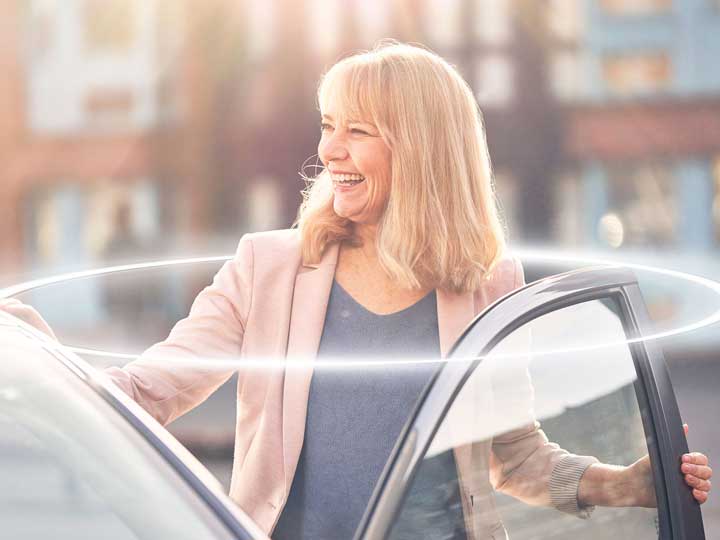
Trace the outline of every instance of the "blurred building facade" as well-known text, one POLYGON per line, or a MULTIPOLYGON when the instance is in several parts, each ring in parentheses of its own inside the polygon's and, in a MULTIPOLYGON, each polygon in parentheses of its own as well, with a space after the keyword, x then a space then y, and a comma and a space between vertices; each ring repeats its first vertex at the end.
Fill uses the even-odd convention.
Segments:
POLYGON ((575 66, 577 84, 574 92, 565 95, 566 113, 564 171, 560 178, 564 200, 560 202, 558 240, 566 244, 700 251, 719 248, 720 211, 720 70, 714 68, 720 55, 720 3, 713 1, 683 0, 646 0, 639 2, 602 0, 582 2, 583 27, 564 61, 575 66))
MULTIPOLYGON (((212 183, 213 171, 211 85, 216 82, 203 74, 207 67, 202 42, 188 37, 197 31, 186 5, 170 1, 145 2, 134 0, 4 1, 0 7, 4 33, 0 60, 7 76, 0 88, 0 113, 7 121, 0 144, 3 229, 0 266, 4 274, 14 276, 37 270, 44 274, 96 266, 117 233, 117 208, 127 206, 138 251, 127 259, 139 259, 154 251, 160 240, 208 230, 205 182, 212 183)), ((66 319, 91 322, 101 314, 102 287, 93 282, 69 284, 80 310, 59 303, 66 319)), ((38 307, 58 310, 58 303, 42 294, 37 299, 38 307)))
POLYGON ((0 218, 2 226, 0 270, 5 274, 89 267, 102 260, 115 231, 116 207, 129 206, 140 259, 148 254, 229 252, 243 231, 289 226, 293 222, 304 183, 298 172, 312 176, 316 170, 317 116, 314 97, 318 76, 342 54, 370 47, 381 37, 424 43, 457 65, 472 87, 483 110, 499 196, 512 242, 582 246, 717 249, 720 238, 720 70, 711 68, 720 56, 720 3, 716 0, 390 0, 275 0, 264 2, 165 0, 32 0, 1 3, 3 27, 0 63, 6 75, 0 89, 0 110, 5 126, 0 135, 0 218))

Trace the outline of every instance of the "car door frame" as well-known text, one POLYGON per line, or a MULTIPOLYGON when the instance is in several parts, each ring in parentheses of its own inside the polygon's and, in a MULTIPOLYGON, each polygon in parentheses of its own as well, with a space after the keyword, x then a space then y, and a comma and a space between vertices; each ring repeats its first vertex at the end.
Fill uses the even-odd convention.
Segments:
POLYGON ((15 324, 6 324, 16 329, 28 339, 33 341, 42 352, 51 356, 86 384, 132 426, 135 431, 163 458, 183 481, 188 484, 198 498, 236 540, 269 540, 268 536, 224 493, 218 480, 208 472, 200 462, 162 426, 143 409, 86 362, 43 333, 18 319, 15 324))
POLYGON ((508 294, 490 306, 474 319, 462 334, 448 356, 448 361, 425 390, 398 440, 378 483, 355 536, 355 540, 381 540, 388 536, 421 461, 450 405, 472 372, 491 349, 512 331, 544 314, 576 304, 596 299, 611 298, 617 302, 637 373, 635 389, 641 410, 647 412, 642 416, 656 487, 660 538, 678 540, 705 539, 701 513, 680 471, 680 456, 688 451, 678 407, 662 351, 656 340, 648 340, 641 338, 652 334, 652 325, 636 277, 630 269, 614 266, 578 270, 540 280, 508 294))

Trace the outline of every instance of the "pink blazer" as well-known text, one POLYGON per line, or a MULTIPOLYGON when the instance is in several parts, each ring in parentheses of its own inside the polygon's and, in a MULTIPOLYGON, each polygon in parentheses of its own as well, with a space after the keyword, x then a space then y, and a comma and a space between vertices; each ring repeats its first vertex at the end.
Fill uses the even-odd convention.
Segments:
MULTIPOLYGON (((236 434, 230 496, 268 535, 272 531, 287 498, 302 447, 312 367, 307 361, 292 365, 300 359, 312 359, 317 353, 338 255, 338 246, 329 247, 318 265, 302 265, 298 230, 281 230, 243 236, 234 258, 223 266, 210 285, 196 297, 188 317, 177 323, 166 340, 145 351, 140 358, 124 367, 106 370, 114 382, 162 424, 166 424, 201 403, 235 372, 239 370, 236 434), (285 368, 260 369, 227 360, 236 359, 288 359, 285 368)), ((506 441, 496 438, 491 449, 486 442, 479 451, 473 445, 455 450, 459 469, 473 472, 461 473, 461 491, 470 537, 501 537, 505 534, 495 512, 479 511, 467 501, 488 498, 490 476, 508 492, 522 488, 523 497, 540 504, 553 504, 548 489, 552 468, 569 454, 548 443, 542 431, 533 425, 520 436, 511 434, 506 441), (534 487, 528 488, 529 478, 534 487)), ((437 290, 437 307, 441 350, 444 357, 465 326, 486 306, 524 283, 522 269, 518 261, 508 258, 502 260, 482 287, 473 293, 458 294, 437 290)))

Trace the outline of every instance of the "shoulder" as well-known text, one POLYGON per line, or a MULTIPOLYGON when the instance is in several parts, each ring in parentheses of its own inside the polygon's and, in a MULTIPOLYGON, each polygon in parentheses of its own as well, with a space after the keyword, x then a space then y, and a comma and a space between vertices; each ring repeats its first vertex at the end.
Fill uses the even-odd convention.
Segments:
POLYGON ((298 229, 282 229, 276 230, 259 232, 246 234, 241 238, 238 251, 244 251, 251 250, 253 259, 257 262, 268 260, 273 260, 279 257, 284 258, 286 263, 289 258, 299 257, 301 252, 300 235, 298 229))
POLYGON ((235 257, 236 262, 247 268, 257 278, 266 275, 270 276, 289 272, 294 275, 301 262, 301 245, 299 232, 295 229, 285 229, 245 234, 241 239, 235 257))
POLYGON ((513 291, 525 285, 523 268, 519 259, 511 254, 505 254, 493 265, 484 280, 482 286, 474 293, 476 312, 480 311, 500 298, 513 291))
POLYGON ((498 287, 505 288, 509 291, 521 287, 525 284, 523 268, 519 258, 511 254, 504 254, 492 267, 486 278, 488 282, 498 287))

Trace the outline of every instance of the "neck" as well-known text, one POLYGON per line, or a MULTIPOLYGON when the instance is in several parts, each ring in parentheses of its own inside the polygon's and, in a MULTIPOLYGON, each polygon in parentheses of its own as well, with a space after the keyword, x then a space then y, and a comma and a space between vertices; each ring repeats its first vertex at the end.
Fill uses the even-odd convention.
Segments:
POLYGON ((354 238, 359 244, 359 250, 363 252, 368 258, 376 258, 376 251, 377 225, 355 224, 353 234, 354 238))

